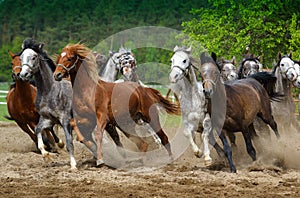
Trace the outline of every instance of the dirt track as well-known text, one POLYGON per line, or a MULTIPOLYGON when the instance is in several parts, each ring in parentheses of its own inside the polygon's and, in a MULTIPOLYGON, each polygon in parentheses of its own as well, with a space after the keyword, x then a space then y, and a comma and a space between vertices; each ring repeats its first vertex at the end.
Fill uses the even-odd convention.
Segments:
MULTIPOLYGON (((27 135, 20 130, 14 123, 0 122, 0 129, 1 136, 0 143, 0 190, 0 197, 123 197, 230 197, 300 197, 300 133, 282 134, 282 139, 278 141, 272 138, 272 142, 268 139, 267 148, 259 147, 256 142, 258 161, 251 162, 250 157, 246 154, 242 139, 238 139, 238 150, 233 151, 234 160, 238 170, 237 174, 228 173, 228 165, 222 166, 213 150, 214 161, 219 161, 210 171, 204 167, 203 159, 198 159, 191 154, 191 150, 187 149, 185 153, 172 163, 158 168, 141 167, 127 170, 104 167, 98 168, 94 167, 91 155, 84 146, 75 141, 76 157, 78 164, 78 171, 69 171, 69 158, 65 149, 60 150, 59 154, 50 161, 44 161, 27 135)), ((61 130, 59 134, 63 138, 61 130)))

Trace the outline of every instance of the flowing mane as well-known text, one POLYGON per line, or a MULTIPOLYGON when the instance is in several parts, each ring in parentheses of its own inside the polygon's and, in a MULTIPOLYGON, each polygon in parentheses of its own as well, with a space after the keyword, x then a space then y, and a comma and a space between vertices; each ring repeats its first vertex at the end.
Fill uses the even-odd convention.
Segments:
POLYGON ((17 55, 21 55, 24 50, 29 48, 30 49, 31 49, 37 53, 41 55, 42 59, 43 60, 47 62, 49 64, 47 64, 50 68, 52 72, 54 72, 56 67, 56 66, 52 59, 48 56, 47 52, 43 50, 44 43, 39 43, 34 40, 35 39, 29 38, 24 40, 22 46, 22 51, 17 55))
POLYGON ((95 57, 90 49, 83 44, 77 43, 75 44, 68 44, 63 50, 63 51, 67 51, 72 54, 78 55, 80 59, 84 59, 82 63, 93 82, 98 83, 99 77, 98 73, 96 60, 95 57))

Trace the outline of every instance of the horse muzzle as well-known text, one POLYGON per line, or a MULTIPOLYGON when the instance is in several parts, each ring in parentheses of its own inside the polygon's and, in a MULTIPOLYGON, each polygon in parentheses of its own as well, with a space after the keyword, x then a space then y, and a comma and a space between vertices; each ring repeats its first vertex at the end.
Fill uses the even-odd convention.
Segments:
POLYGON ((59 72, 59 73, 54 74, 54 79, 57 81, 61 81, 63 78, 63 74, 59 72))

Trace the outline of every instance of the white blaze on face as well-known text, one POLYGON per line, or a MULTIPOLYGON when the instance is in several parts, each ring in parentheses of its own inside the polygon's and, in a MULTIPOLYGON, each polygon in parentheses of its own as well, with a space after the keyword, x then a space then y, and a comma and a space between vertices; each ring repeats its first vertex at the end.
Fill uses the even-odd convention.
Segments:
POLYGON ((66 54, 66 52, 62 52, 61 55, 61 57, 64 57, 66 54))

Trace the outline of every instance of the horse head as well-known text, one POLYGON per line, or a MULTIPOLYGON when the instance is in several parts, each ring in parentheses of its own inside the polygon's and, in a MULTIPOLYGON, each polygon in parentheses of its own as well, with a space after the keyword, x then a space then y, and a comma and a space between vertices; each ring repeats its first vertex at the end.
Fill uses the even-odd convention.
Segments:
POLYGON ((53 75, 55 79, 55 80, 60 81, 64 78, 68 77, 70 73, 75 72, 77 72, 79 68, 83 58, 86 58, 81 56, 83 56, 84 55, 79 55, 80 51, 81 50, 77 49, 77 45, 79 46, 79 44, 78 44, 70 44, 63 48, 62 52, 58 55, 57 60, 57 66, 55 70, 53 75))
POLYGON ((11 63, 12 67, 12 78, 15 80, 19 80, 21 79, 20 77, 20 73, 22 68, 21 64, 22 65, 21 61, 20 56, 13 53, 9 51, 10 52, 8 52, 12 59, 11 63))
POLYGON ((249 76, 253 74, 255 74, 261 71, 262 71, 262 63, 261 65, 260 60, 261 56, 256 57, 244 58, 240 66, 238 74, 239 79, 243 78, 247 78, 249 76))
POLYGON ((236 80, 238 77, 237 71, 235 66, 236 60, 234 56, 232 59, 233 60, 226 60, 223 58, 222 58, 220 63, 221 75, 224 81, 231 80, 236 80))
POLYGON ((280 69, 282 77, 285 79, 290 80, 288 81, 294 82, 298 77, 298 75, 295 66, 295 61, 292 60, 292 52, 290 52, 290 54, 283 56, 282 55, 280 51, 278 54, 278 60, 279 60, 276 67, 279 69, 280 69))
POLYGON ((171 72, 169 76, 171 83, 175 83, 179 80, 183 78, 188 72, 188 71, 192 64, 191 63, 190 55, 191 51, 191 47, 187 48, 187 49, 185 48, 176 46, 174 49, 174 53, 171 59, 171 72))
POLYGON ((126 80, 137 81, 137 79, 133 79, 135 74, 136 74, 136 62, 134 54, 132 53, 130 49, 120 48, 119 51, 119 63, 120 69, 119 67, 120 72, 125 78, 126 80))
POLYGON ((201 52, 200 59, 201 63, 200 72, 202 77, 203 83, 204 92, 206 96, 210 98, 213 94, 216 88, 216 85, 217 83, 220 79, 220 71, 216 63, 216 55, 213 51, 211 56, 207 56, 205 52, 203 52, 202 54, 201 52))

